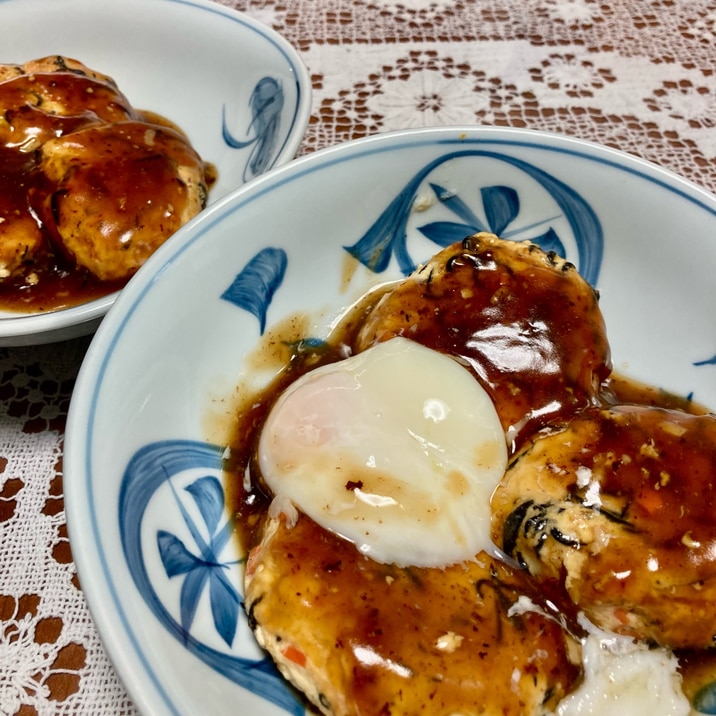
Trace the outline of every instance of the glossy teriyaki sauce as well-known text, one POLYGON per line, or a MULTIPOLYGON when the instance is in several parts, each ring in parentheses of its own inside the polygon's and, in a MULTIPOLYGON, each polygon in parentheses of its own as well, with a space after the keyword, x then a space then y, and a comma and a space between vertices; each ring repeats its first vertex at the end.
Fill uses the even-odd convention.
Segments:
MULTIPOLYGON (((58 204, 62 190, 43 171, 42 147, 47 141, 71 137, 74 133, 95 128, 105 130, 116 123, 136 122, 181 133, 174 124, 154 113, 135 110, 111 80, 73 62, 72 68, 63 66, 64 58, 52 58, 58 70, 20 74, 4 79, 0 71, 0 310, 29 313, 48 311, 75 305, 107 295, 121 288, 128 279, 103 280, 77 263, 66 249, 57 230, 58 204)), ((97 185, 121 182, 126 199, 105 196, 97 192, 87 196, 88 213, 115 211, 118 201, 162 201, 162 187, 167 185, 168 161, 144 162, 141 184, 130 177, 122 179, 123 163, 121 155, 106 163, 104 177, 100 168, 96 177, 97 185), (151 187, 151 195, 147 196, 147 187, 151 187)), ((207 165, 209 183, 215 180, 214 168, 207 165)), ((35 63, 48 64, 49 58, 35 63)))
MULTIPOLYGON (((515 316, 529 308, 528 304, 489 302, 480 320, 483 339, 487 322, 494 327, 493 335, 508 337, 512 366, 526 366, 524 375, 516 376, 521 386, 537 386, 531 397, 551 407, 543 423, 533 413, 529 421, 520 421, 520 410, 531 412, 529 403, 523 403, 516 413, 510 404, 502 412, 506 429, 520 423, 510 447, 514 454, 529 437, 527 430, 569 422, 582 411, 622 404, 652 406, 699 415, 707 410, 688 400, 616 375, 611 370, 605 327, 588 294, 581 297, 564 298, 559 307, 567 313, 574 304, 583 316, 597 316, 597 320, 581 325, 574 319, 563 330, 559 328, 560 313, 552 306, 546 320, 529 309, 529 325, 540 327, 550 323, 554 328, 540 332, 539 354, 549 360, 534 360, 535 344, 525 338, 524 324, 516 327, 515 316), (583 387, 583 393, 574 399, 574 391, 555 370, 554 356, 565 355, 574 384, 583 387), (588 352, 587 371, 583 375, 569 356, 571 348, 580 343, 594 348, 588 352)), ((231 476, 229 504, 236 516, 238 536, 243 549, 247 553, 261 541, 262 533, 272 496, 264 484, 257 466, 256 451, 262 424, 277 397, 293 381, 319 365, 340 360, 365 348, 366 327, 373 319, 376 306, 383 297, 374 293, 353 311, 324 344, 296 341, 294 335, 287 336, 284 345, 289 357, 274 383, 266 390, 243 401, 226 468, 231 476)), ((495 361, 486 363, 489 370, 476 369, 475 322, 457 315, 451 324, 449 344, 445 338, 444 322, 432 320, 419 321, 421 328, 413 333, 422 344, 451 354, 476 374, 496 402, 505 400, 495 361)), ((355 549, 339 536, 328 532, 306 518, 301 517, 301 534, 311 543, 302 548, 311 553, 311 564, 324 565, 336 594, 353 592, 350 570, 342 578, 335 556, 355 549)), ((381 590, 381 609, 386 613, 400 614, 410 599, 403 590, 381 590)), ((685 690, 695 690, 701 673, 697 667, 711 657, 690 653, 683 669, 690 675, 685 690)), ((408 290, 409 301, 398 313, 398 326, 418 310, 423 297, 411 296, 408 290)), ((471 292, 448 282, 454 309, 471 292)), ((533 600, 550 609, 548 592, 535 595, 526 581, 523 588, 533 600)), ((376 634, 370 634, 378 653, 391 653, 391 643, 382 643, 376 634)), ((557 615, 574 627, 576 613, 557 615)), ((398 334, 388 321, 380 325, 387 326, 385 339, 398 334)), ((411 578, 419 582, 420 569, 410 569, 411 578)), ((382 565, 375 565, 376 574, 392 568, 382 565)), ((490 354, 490 346, 483 340, 480 348, 490 354)), ((499 290, 501 279, 497 278, 491 290, 499 290)), ((690 455, 680 455, 674 460, 690 460, 690 455)), ((429 317, 436 315, 433 306, 426 312, 429 317)), ((393 290, 392 286, 386 289, 385 297, 393 290)), ((448 603, 440 607, 450 612, 448 603)), ((554 290, 563 291, 558 282, 554 290)))
MULTIPOLYGON (((313 342, 296 340, 293 330, 288 330, 283 340, 280 334, 273 337, 271 350, 266 352, 266 363, 275 366, 279 361, 283 367, 269 387, 258 395, 252 394, 242 400, 238 410, 236 428, 230 444, 230 456, 225 467, 235 478, 229 481, 231 510, 237 515, 237 526, 242 546, 248 551, 259 539, 254 528, 259 525, 273 497, 262 481, 256 462, 256 451, 262 425, 274 402, 289 385, 306 373, 320 366, 341 360, 355 353, 359 334, 364 326, 366 318, 384 293, 392 290, 393 286, 387 286, 384 291, 370 294, 349 313, 327 341, 318 345, 313 342), (285 361, 276 352, 275 345, 282 344, 285 361), (250 490, 246 490, 246 475, 250 477, 250 490)), ((690 400, 620 375, 612 373, 600 383, 599 396, 605 406, 621 403, 668 408, 694 414, 704 414, 706 409, 690 400)), ((556 423, 574 413, 574 405, 568 403, 562 412, 553 416, 556 423)), ((440 348, 423 335, 420 340, 430 348, 440 348)), ((461 339, 466 342, 471 341, 471 334, 465 332, 461 339)), ((453 350, 460 340, 454 338, 453 350)), ((551 366, 549 380, 553 379, 551 366)))

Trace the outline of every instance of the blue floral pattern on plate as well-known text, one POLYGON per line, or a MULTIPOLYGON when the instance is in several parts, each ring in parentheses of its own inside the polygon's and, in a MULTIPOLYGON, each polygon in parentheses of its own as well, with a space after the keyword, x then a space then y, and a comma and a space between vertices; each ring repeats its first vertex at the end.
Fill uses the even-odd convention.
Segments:
POLYGON ((247 131, 249 139, 239 139, 230 132, 227 122, 225 105, 222 114, 222 135, 227 145, 233 148, 241 149, 252 146, 252 150, 243 173, 243 180, 247 181, 263 173, 270 167, 278 141, 282 110, 284 105, 284 94, 280 81, 271 77, 264 77, 256 84, 249 102, 252 118, 247 131))
POLYGON ((253 257, 236 277, 230 286, 221 294, 221 298, 251 313, 258 319, 260 326, 260 333, 264 332, 267 312, 274 294, 283 281, 287 265, 287 253, 282 249, 267 247, 259 252, 253 257))
POLYGON ((202 474, 179 491, 173 483, 183 472, 201 471, 221 472, 223 448, 193 441, 177 440, 150 444, 137 452, 125 471, 120 490, 119 511, 121 542, 128 568, 139 591, 156 618, 190 652, 230 680, 276 704, 291 714, 302 714, 304 709, 268 657, 252 658, 221 651, 192 634, 192 625, 201 599, 207 588, 213 625, 222 642, 230 649, 240 624, 241 595, 228 577, 228 571, 237 563, 222 561, 221 555, 233 533, 233 526, 226 514, 223 486, 214 474, 202 474), (162 601, 146 566, 146 545, 142 541, 142 527, 146 513, 160 489, 170 487, 179 516, 172 524, 184 524, 189 538, 181 538, 175 532, 177 528, 156 530, 156 547, 167 578, 182 580, 178 607, 162 601))
MULTIPOLYGON (((600 223, 593 209, 577 192, 546 172, 528 163, 505 154, 475 150, 448 153, 418 171, 357 242, 343 248, 375 274, 385 271, 394 256, 403 275, 411 273, 417 264, 408 248, 409 239, 408 224, 420 189, 426 181, 438 205, 447 208, 458 221, 436 220, 417 227, 419 233, 442 248, 480 231, 489 231, 505 238, 531 239, 546 251, 552 251, 567 258, 565 244, 550 223, 565 216, 572 231, 578 254, 576 260, 583 275, 593 284, 597 283, 603 252, 603 235, 600 223), (462 197, 439 184, 429 181, 429 175, 446 162, 462 157, 504 161, 520 170, 546 190, 555 203, 555 212, 514 227, 520 216, 520 203, 518 191, 512 187, 499 185, 477 188, 474 197, 462 197), (478 199, 486 220, 481 219, 468 201, 478 199)), ((251 313, 258 319, 261 333, 265 330, 267 313, 275 292, 281 284, 286 271, 288 259, 284 249, 270 247, 261 250, 251 259, 222 294, 222 298, 251 313)))
POLYGON ((435 183, 429 184, 438 201, 460 219, 460 223, 441 221, 426 224, 419 229, 423 235, 440 246, 446 246, 478 231, 491 231, 504 238, 529 238, 546 248, 564 254, 564 245, 554 230, 549 228, 541 234, 531 233, 559 216, 565 217, 573 233, 578 253, 577 265, 583 276, 592 284, 597 284, 603 253, 603 231, 597 216, 587 201, 573 189, 543 170, 525 161, 506 154, 483 150, 463 150, 445 154, 426 165, 413 176, 368 230, 355 244, 345 247, 357 260, 375 272, 385 271, 394 255, 404 276, 410 274, 417 266, 408 249, 407 223, 420 188, 426 180, 438 167, 458 158, 491 159, 509 164, 541 186, 556 204, 557 213, 531 220, 520 230, 507 231, 508 226, 518 217, 520 208, 519 197, 515 189, 504 186, 486 186, 478 191, 486 217, 486 223, 481 220, 467 202, 473 197, 461 197, 435 183))

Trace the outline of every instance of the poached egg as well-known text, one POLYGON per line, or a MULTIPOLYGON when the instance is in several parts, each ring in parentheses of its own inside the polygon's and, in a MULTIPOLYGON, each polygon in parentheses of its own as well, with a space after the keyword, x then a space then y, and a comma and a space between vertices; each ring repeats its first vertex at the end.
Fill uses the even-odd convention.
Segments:
POLYGON ((398 336, 344 360, 315 369, 298 379, 280 396, 267 417, 258 445, 259 468, 274 497, 274 510, 290 516, 294 508, 306 514, 324 528, 352 541, 362 553, 377 561, 401 566, 440 567, 473 558, 482 551, 495 551, 490 538, 490 497, 507 467, 506 437, 491 399, 472 375, 453 358, 398 336))

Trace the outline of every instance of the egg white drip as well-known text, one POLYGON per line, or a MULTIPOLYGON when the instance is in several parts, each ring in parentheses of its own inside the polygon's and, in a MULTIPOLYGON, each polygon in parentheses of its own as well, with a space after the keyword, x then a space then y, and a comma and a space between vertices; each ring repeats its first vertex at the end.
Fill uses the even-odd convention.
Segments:
POLYGON ((562 700, 558 705, 555 716, 611 716, 615 714, 647 714, 651 716, 687 716, 692 712, 689 703, 681 688, 681 678, 676 657, 666 648, 652 648, 629 637, 622 636, 599 629, 580 614, 580 622, 587 631, 587 635, 582 641, 582 658, 584 669, 584 679, 578 688, 562 700))
MULTIPOLYGON (((561 700, 552 716, 611 716, 615 714, 644 714, 650 716, 689 716, 691 709, 681 687, 682 680, 678 670, 678 660, 669 649, 652 647, 633 638, 601 629, 589 621, 583 613, 579 613, 578 620, 585 633, 581 641, 581 656, 583 668, 583 679, 575 690, 561 700)), ((535 604, 529 597, 522 596, 508 609, 508 616, 534 612, 556 621, 556 617, 535 604)))
POLYGON ((492 400, 470 373, 451 358, 404 338, 394 338, 348 359, 316 369, 297 380, 279 398, 266 420, 259 442, 259 465, 264 479, 282 506, 287 500, 326 529, 351 540, 361 552, 379 562, 426 567, 438 567, 470 559, 483 550, 493 551, 490 535, 490 497, 507 467, 506 439, 492 400))

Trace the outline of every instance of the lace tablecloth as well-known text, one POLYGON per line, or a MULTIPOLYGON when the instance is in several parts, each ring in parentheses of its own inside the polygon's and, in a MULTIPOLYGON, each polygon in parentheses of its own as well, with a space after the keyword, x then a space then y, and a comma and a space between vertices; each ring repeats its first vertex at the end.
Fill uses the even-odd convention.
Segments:
MULTIPOLYGON (((323 0, 223 0, 276 29, 298 48, 311 74, 314 90, 313 113, 301 154, 376 132, 427 125, 476 123, 530 128, 564 133, 616 147, 662 165, 713 191, 716 185, 716 0, 620 0, 610 3, 591 0, 323 0)), ((48 346, 0 351, 0 714, 134 714, 134 708, 108 660, 91 619, 73 565, 63 510, 62 463, 63 432, 74 379, 89 341, 84 339, 48 346)))

